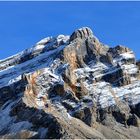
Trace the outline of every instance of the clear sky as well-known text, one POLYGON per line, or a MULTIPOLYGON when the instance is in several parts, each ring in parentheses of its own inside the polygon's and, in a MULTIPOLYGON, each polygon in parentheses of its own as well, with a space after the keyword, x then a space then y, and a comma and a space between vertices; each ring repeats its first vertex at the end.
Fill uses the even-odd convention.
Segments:
POLYGON ((140 59, 140 2, 0 2, 0 59, 7 57, 23 50, 32 46, 38 41, 43 38, 49 36, 55 36, 59 34, 69 35, 76 29, 85 26, 87 26, 91 28, 96 36, 98 37, 100 41, 113 47, 119 44, 124 45, 132 49, 135 53, 138 59, 140 59))

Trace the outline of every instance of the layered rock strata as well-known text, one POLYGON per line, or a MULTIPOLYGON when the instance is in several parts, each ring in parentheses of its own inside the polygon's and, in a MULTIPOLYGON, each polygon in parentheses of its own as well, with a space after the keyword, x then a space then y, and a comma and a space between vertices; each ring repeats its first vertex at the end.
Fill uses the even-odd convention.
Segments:
POLYGON ((140 120, 140 67, 139 62, 136 61, 133 51, 126 47, 121 45, 111 48, 108 46, 103 44, 96 38, 91 29, 87 27, 84 27, 73 32, 71 36, 60 35, 56 37, 49 37, 42 40, 33 47, 6 59, 0 61, 0 124, 0 138, 80 138, 140 138, 139 130, 140 120))

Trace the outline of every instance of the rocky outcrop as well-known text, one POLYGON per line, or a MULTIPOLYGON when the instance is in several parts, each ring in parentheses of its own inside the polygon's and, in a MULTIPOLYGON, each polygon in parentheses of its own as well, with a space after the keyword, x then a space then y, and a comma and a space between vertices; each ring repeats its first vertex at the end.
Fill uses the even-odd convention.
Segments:
POLYGON ((137 65, 139 68, 140 70, 140 61, 137 61, 137 65))
POLYGON ((78 38, 81 39, 85 39, 91 37, 93 37, 93 33, 91 29, 87 27, 84 27, 79 29, 75 31, 74 31, 70 37, 70 41, 72 41, 78 38))
POLYGON ((140 118, 140 73, 139 62, 136 62, 134 53, 128 48, 121 45, 111 48, 109 46, 102 44, 88 27, 84 27, 73 32, 71 36, 60 35, 56 37, 49 37, 42 40, 35 45, 35 46, 7 59, 0 61, 0 125, 0 138, 32 138, 49 139, 53 138, 64 139, 74 139, 76 138, 83 139, 100 138, 98 139, 111 138, 140 138, 139 130, 140 118))

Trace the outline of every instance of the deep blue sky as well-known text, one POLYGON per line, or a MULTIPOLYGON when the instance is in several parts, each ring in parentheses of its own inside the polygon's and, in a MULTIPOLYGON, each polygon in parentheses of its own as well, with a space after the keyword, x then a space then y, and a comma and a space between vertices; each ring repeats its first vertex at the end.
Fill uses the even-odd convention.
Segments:
POLYGON ((87 26, 91 28, 96 36, 98 37, 100 41, 111 46, 116 46, 117 44, 121 44, 133 49, 138 59, 140 59, 140 2, 0 2, 0 59, 7 57, 32 46, 38 41, 43 38, 49 36, 55 36, 59 34, 70 34, 76 29, 85 26, 87 26))

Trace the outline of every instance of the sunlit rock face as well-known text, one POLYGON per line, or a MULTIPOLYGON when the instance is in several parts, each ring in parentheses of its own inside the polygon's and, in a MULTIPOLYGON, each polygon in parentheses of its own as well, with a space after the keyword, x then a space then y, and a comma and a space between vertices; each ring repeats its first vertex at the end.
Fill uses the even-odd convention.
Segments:
POLYGON ((139 61, 136 62, 135 56, 132 50, 122 45, 118 45, 112 48, 100 42, 89 27, 84 27, 74 31, 71 36, 64 35, 60 35, 56 37, 48 37, 36 43, 34 46, 4 60, 0 60, 0 138, 49 138, 71 138, 73 139, 78 138, 82 139, 89 138, 140 138, 139 130, 140 122, 140 65, 139 61))

